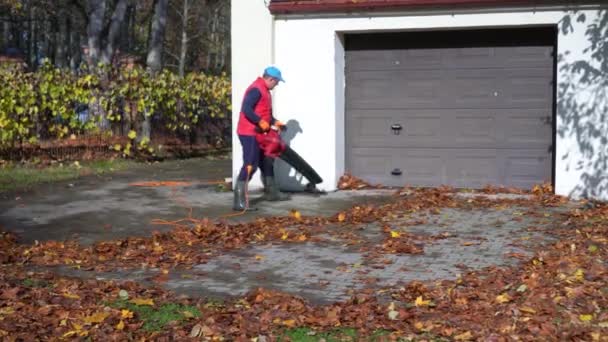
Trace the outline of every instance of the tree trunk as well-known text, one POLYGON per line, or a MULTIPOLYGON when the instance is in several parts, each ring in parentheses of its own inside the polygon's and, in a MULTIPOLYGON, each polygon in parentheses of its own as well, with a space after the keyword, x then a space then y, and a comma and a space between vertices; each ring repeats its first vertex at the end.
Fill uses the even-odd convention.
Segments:
POLYGON ((154 15, 152 20, 148 53, 146 62, 149 69, 154 73, 160 71, 162 64, 162 58, 164 34, 167 18, 167 6, 168 0, 155 0, 154 15))
MULTIPOLYGON (((31 27, 30 40, 29 38, 28 49, 29 52, 28 57, 28 63, 31 70, 36 70, 37 66, 37 60, 38 52, 37 50, 40 27, 41 23, 37 21, 35 22, 32 21, 30 25, 31 27)), ((29 17, 32 18, 32 16, 29 17)))
POLYGON ((123 22, 127 7, 127 0, 119 0, 112 15, 109 30, 107 35, 106 44, 102 52, 101 61, 104 64, 111 64, 115 51, 116 42, 123 22))
POLYGON ((10 29, 10 22, 8 21, 4 21, 2 25, 2 40, 1 45, 6 47, 10 45, 11 38, 10 29))
POLYGON ((71 49, 70 58, 70 67, 72 70, 76 70, 79 68, 82 61, 82 55, 81 38, 80 34, 73 30, 69 30, 70 38, 70 51, 71 49))
POLYGON ((101 34, 103 29, 104 17, 106 9, 106 0, 91 0, 90 3, 92 8, 91 9, 87 31, 88 37, 88 48, 87 61, 89 65, 95 68, 96 67, 100 57, 101 45, 101 34))
POLYGON ((57 20, 58 22, 58 29, 55 40, 56 44, 55 55, 55 65, 60 68, 68 67, 67 54, 69 44, 68 19, 67 11, 65 10, 65 6, 61 6, 57 20))
POLYGON ((188 45, 188 35, 187 31, 188 27, 189 11, 189 0, 183 0, 182 21, 182 31, 181 44, 178 73, 180 77, 184 77, 186 60, 188 45))
MULTIPOLYGON (((148 52, 146 63, 150 71, 155 74, 161 70, 162 66, 162 60, 163 44, 167 15, 168 0, 155 0, 154 13, 151 25, 148 52)), ((154 114, 146 111, 144 114, 144 120, 142 126, 141 137, 144 138, 150 139, 151 127, 150 116, 154 114)))

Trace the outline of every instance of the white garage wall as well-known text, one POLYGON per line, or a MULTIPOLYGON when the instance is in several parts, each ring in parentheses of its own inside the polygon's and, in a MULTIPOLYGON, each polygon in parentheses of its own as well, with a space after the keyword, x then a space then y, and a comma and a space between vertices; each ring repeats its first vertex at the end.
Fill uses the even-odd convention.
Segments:
MULTIPOLYGON (((330 191, 336 189, 338 179, 344 172, 345 159, 344 124, 344 48, 340 39, 342 33, 370 31, 399 30, 424 30, 545 25, 558 25, 572 12, 539 9, 527 11, 472 13, 454 13, 366 17, 275 17, 273 34, 269 34, 273 42, 273 62, 282 69, 287 81, 274 93, 275 116, 284 121, 296 120, 301 130, 291 141, 291 146, 318 171, 324 180, 320 188, 330 191)), ((602 136, 608 136, 608 124, 601 122, 600 116, 606 109, 607 96, 601 97, 596 94, 608 95, 605 85, 591 97, 578 89, 568 92, 558 90, 556 158, 556 193, 576 197, 584 195, 592 197, 608 199, 608 188, 606 172, 597 162, 608 161, 608 152, 601 142, 602 136), (572 100, 587 104, 595 100, 590 114, 584 114, 572 106, 572 100), (600 131, 588 132, 582 124, 571 120, 578 117, 592 123, 600 131), (595 148, 592 153, 583 148, 586 144, 595 148)), ((577 12, 572 19, 574 32, 563 33, 561 29, 558 35, 558 89, 565 85, 573 85, 579 88, 589 88, 574 77, 568 66, 575 61, 583 61, 593 65, 588 53, 582 52, 590 45, 585 33, 588 25, 605 13, 595 9, 587 9, 577 12), (579 14, 585 14, 585 22, 579 24, 576 20, 579 14)), ((283 187, 297 188, 296 181, 283 164, 278 177, 283 187)), ((238 115, 241 92, 252 80, 235 77, 233 81, 234 92, 240 94, 235 105, 235 114, 238 115)), ((233 60, 238 63, 238 55, 245 56, 254 54, 254 50, 247 51, 234 40, 238 32, 233 32, 233 60)), ((240 167, 240 152, 235 148, 235 161, 240 167)), ((233 0, 233 12, 235 2, 248 4, 248 0, 233 0)))
MULTIPOLYGON (((238 121, 242 99, 246 89, 257 77, 262 75, 264 68, 273 63, 273 19, 266 6, 264 0, 231 0, 231 35, 232 57, 231 61, 232 69, 232 98, 233 110, 232 117, 233 125, 232 129, 233 133, 232 137, 233 155, 232 161, 233 167, 233 180, 237 177, 242 164, 242 152, 240 143, 236 134, 236 125, 238 121)), ((258 176, 250 186, 253 188, 262 186, 258 176)))

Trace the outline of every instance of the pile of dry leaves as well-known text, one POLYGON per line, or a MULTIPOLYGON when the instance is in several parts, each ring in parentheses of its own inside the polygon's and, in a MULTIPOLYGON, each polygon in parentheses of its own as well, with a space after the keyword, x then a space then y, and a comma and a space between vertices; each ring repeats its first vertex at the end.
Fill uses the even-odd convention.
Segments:
POLYGON ((608 333, 608 205, 597 204, 586 209, 574 209, 550 229, 557 241, 537 251, 518 266, 502 268, 494 267, 465 273, 458 279, 427 284, 412 282, 400 288, 370 288, 356 292, 348 301, 317 307, 296 296, 260 288, 241 298, 221 304, 178 297, 156 288, 145 288, 137 284, 63 278, 50 274, 27 271, 32 265, 65 265, 94 270, 111 270, 121 268, 157 267, 163 270, 179 267, 189 267, 232 249, 245 247, 252 243, 298 243, 322 240, 327 233, 353 244, 362 243, 353 227, 373 222, 383 227, 384 238, 374 246, 367 246, 371 257, 377 258, 385 254, 424 254, 424 244, 450 236, 422 237, 392 230, 386 223, 416 212, 436 212, 442 208, 501 208, 520 205, 529 208, 526 215, 535 215, 536 210, 566 201, 542 186, 529 192, 529 197, 490 200, 486 196, 459 198, 451 188, 398 190, 391 202, 376 206, 357 206, 328 218, 304 217, 295 210, 290 216, 260 219, 250 223, 229 225, 225 223, 193 218, 172 222, 174 230, 147 238, 133 238, 98 243, 92 246, 81 246, 72 241, 19 245, 13 235, 3 233, 0 240, 0 337, 27 340, 57 338, 90 337, 94 340, 185 340, 190 339, 230 340, 273 339, 286 329, 304 327, 320 331, 343 327, 355 328, 363 337, 384 330, 384 340, 395 340, 400 337, 428 339, 505 341, 510 340, 570 340, 603 341, 608 333), (145 328, 145 312, 167 308, 171 305, 194 308, 197 314, 181 312, 181 318, 155 332, 145 328))

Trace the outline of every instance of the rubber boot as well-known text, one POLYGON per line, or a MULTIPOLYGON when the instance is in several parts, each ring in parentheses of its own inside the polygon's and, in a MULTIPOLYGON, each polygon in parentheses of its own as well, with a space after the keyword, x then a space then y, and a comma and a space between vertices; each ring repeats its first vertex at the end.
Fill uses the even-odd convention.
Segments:
POLYGON ((285 201, 291 198, 286 194, 281 193, 279 189, 278 185, 273 177, 264 177, 264 199, 270 201, 285 201))
POLYGON ((256 211, 257 208, 248 207, 247 198, 247 185, 245 181, 238 180, 234 189, 233 210, 238 211, 256 211))

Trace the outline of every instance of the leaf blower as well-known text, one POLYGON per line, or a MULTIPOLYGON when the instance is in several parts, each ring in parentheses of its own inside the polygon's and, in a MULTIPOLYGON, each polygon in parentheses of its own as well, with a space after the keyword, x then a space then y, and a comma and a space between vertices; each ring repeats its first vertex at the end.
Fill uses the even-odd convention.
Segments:
MULTIPOLYGON (((256 139, 261 149, 265 156, 273 158, 280 158, 295 169, 299 173, 307 179, 309 183, 306 186, 305 191, 317 193, 321 192, 315 186, 323 181, 316 171, 298 154, 283 141, 278 131, 274 129, 270 129, 263 133, 258 127, 256 139)), ((287 126, 281 126, 280 130, 286 130, 287 126)))

